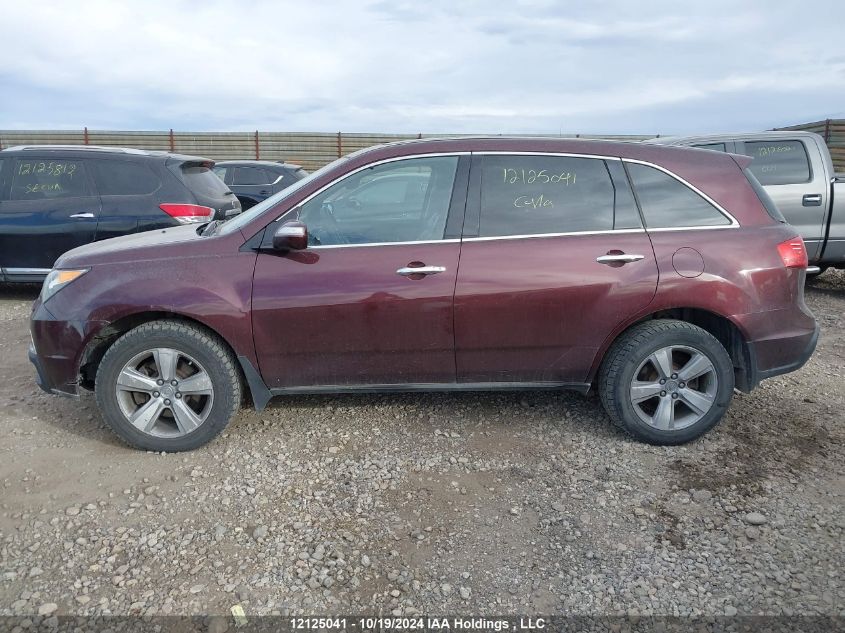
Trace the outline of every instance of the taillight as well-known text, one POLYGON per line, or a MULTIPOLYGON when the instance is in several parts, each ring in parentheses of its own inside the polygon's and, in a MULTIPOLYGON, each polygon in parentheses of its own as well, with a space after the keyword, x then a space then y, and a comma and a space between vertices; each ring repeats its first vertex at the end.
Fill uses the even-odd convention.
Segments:
POLYGON ((185 224, 203 222, 209 220, 214 214, 214 209, 204 206, 191 204, 177 203, 164 203, 159 205, 162 210, 181 223, 185 224))
POLYGON ((803 239, 800 237, 796 237, 778 244, 778 252, 784 264, 787 268, 806 268, 808 264, 808 258, 803 239))

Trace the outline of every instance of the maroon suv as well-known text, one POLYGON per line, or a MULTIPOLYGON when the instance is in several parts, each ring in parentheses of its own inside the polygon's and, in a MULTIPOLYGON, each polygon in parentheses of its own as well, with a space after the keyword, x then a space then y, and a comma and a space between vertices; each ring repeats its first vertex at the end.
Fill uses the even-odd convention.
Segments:
POLYGON ((598 391, 611 419, 638 438, 663 445, 687 442, 713 427, 725 413, 735 387, 748 392, 763 379, 800 368, 814 350, 819 330, 802 297, 807 257, 802 240, 782 218, 748 169, 748 157, 678 147, 575 140, 480 138, 417 141, 380 146, 342 158, 233 219, 118 238, 78 248, 59 258, 33 308, 31 357, 44 390, 74 396, 80 387, 93 388, 107 423, 131 446, 156 451, 192 450, 214 438, 234 416, 246 390, 259 410, 275 395, 312 393, 563 388, 598 391))

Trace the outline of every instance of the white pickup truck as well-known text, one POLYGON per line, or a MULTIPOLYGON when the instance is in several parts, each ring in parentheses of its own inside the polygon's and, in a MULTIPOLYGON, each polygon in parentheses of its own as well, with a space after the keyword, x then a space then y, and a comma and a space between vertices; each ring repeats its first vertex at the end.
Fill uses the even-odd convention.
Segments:
POLYGON ((747 155, 754 158, 749 169, 774 201, 788 223, 799 231, 805 242, 810 263, 808 275, 816 275, 830 267, 845 268, 845 174, 836 175, 828 149, 821 136, 811 132, 795 131, 775 131, 739 134, 723 134, 702 136, 664 137, 648 140, 649 143, 690 146, 706 149, 747 155))

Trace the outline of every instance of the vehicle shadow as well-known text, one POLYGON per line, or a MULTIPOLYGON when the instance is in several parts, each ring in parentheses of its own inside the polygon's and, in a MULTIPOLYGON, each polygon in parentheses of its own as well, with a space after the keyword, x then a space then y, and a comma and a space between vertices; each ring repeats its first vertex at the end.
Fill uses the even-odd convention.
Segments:
POLYGON ((23 300, 34 301, 39 295, 41 288, 41 284, 24 284, 0 283, 0 299, 17 300, 23 300))

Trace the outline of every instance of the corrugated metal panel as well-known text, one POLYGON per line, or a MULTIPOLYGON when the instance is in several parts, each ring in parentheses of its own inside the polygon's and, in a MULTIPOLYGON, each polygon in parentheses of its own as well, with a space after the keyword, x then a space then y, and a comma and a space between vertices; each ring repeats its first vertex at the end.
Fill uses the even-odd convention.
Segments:
POLYGON ((829 148, 834 165, 835 170, 840 173, 845 172, 845 119, 828 119, 828 120, 812 122, 790 126, 776 129, 781 130, 798 130, 814 132, 822 136, 829 148))
MULTIPOLYGON (((16 145, 65 144, 81 145, 86 143, 92 145, 128 147, 149 150, 173 151, 210 158, 216 161, 242 159, 283 160, 301 165, 308 170, 314 170, 344 155, 375 145, 418 138, 476 136, 468 134, 389 134, 367 133, 295 133, 273 132, 201 132, 139 131, 0 131, 0 149, 16 145)), ((596 138, 637 141, 652 137, 639 135, 541 135, 546 137, 596 138)))

